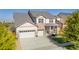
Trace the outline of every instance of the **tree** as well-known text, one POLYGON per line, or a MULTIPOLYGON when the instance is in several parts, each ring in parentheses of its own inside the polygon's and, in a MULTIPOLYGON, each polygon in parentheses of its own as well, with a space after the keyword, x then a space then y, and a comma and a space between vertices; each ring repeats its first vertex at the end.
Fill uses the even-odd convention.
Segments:
POLYGON ((64 30, 64 39, 67 41, 69 41, 73 43, 75 47, 75 48, 79 49, 79 11, 74 11, 76 12, 72 13, 72 15, 68 17, 67 22, 66 20, 66 25, 67 25, 64 30))
POLYGON ((16 38, 14 34, 9 30, 8 29, 5 25, 1 24, 0 25, 0 50, 11 50, 16 49, 16 38))

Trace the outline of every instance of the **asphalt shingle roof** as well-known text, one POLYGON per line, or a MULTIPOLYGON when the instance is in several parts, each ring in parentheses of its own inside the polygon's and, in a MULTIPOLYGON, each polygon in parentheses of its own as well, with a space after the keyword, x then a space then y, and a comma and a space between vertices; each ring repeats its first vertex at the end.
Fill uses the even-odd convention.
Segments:
MULTIPOLYGON (((34 21, 33 23, 33 18, 32 20, 28 13, 15 13, 14 12, 13 17, 15 21, 15 27, 17 27, 27 22, 31 23, 35 25, 34 21)), ((37 17, 42 16, 50 20, 57 18, 56 17, 56 16, 44 11, 30 11, 30 12, 33 17, 37 17)), ((55 25, 53 24, 47 24, 50 25, 55 25)))
POLYGON ((33 24, 34 24, 31 19, 29 15, 26 13, 14 13, 14 17, 13 17, 15 21, 15 27, 17 27, 25 23, 25 22, 29 22, 33 24))
POLYGON ((48 19, 54 19, 56 16, 44 11, 30 11, 30 13, 31 13, 33 17, 37 17, 42 16, 48 19))

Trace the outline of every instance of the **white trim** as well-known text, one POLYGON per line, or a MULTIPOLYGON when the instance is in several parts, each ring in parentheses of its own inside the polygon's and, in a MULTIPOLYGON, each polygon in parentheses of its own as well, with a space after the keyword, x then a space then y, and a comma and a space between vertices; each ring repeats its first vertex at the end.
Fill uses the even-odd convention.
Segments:
POLYGON ((39 19, 42 18, 44 23, 46 23, 45 18, 46 17, 40 16, 36 18, 36 23, 39 23, 39 19))

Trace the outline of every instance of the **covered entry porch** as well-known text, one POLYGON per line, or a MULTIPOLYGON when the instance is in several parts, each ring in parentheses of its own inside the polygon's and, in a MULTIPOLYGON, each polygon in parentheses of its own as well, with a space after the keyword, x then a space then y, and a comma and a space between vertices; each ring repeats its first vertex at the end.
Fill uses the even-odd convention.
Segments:
POLYGON ((57 34, 58 26, 58 24, 46 24, 45 29, 46 34, 57 34))

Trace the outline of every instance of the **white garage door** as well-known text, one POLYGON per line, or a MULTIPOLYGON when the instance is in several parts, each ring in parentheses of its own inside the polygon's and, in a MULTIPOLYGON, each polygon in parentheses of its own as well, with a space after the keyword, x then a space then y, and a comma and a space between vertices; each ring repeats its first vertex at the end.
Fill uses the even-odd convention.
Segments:
POLYGON ((38 36, 43 36, 44 35, 44 31, 40 30, 38 32, 38 36))
POLYGON ((19 38, 28 38, 35 37, 35 30, 29 30, 25 31, 19 31, 19 38))

